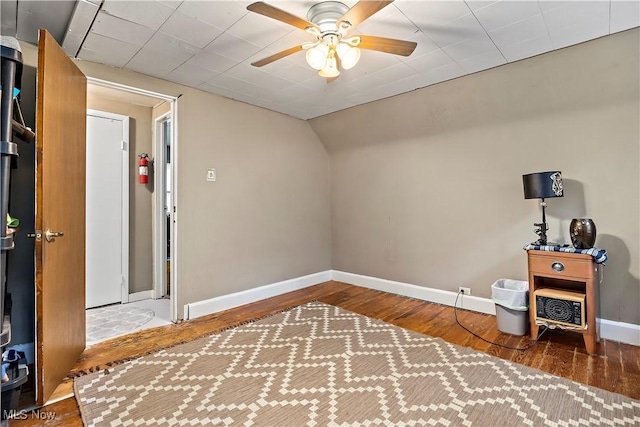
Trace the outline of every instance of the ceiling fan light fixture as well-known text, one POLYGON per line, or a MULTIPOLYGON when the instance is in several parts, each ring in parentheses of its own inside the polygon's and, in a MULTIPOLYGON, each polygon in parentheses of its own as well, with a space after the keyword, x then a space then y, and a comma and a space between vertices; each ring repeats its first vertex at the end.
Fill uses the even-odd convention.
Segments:
POLYGON ((359 49, 341 41, 336 47, 336 52, 340 59, 342 68, 347 70, 353 68, 358 62, 360 58, 361 53, 359 49))
POLYGON ((321 70, 325 68, 328 64, 328 60, 329 48, 324 44, 320 44, 307 50, 306 55, 306 59, 308 64, 313 68, 317 70, 321 70))
POLYGON ((336 57, 332 55, 331 58, 329 58, 325 67, 319 71, 319 75, 323 77, 336 77, 340 75, 340 71, 338 70, 336 57))

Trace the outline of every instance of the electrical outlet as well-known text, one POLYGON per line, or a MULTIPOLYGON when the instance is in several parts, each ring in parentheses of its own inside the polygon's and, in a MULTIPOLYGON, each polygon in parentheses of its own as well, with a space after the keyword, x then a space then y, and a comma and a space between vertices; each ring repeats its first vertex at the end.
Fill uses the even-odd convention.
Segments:
POLYGON ((459 292, 461 292, 465 295, 471 295, 471 288, 467 287, 459 287, 459 292))

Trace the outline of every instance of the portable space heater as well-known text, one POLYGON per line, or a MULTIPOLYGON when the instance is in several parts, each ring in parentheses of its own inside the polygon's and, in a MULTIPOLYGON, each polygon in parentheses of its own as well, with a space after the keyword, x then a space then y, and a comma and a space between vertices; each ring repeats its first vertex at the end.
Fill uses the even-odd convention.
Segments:
POLYGON ((568 326, 582 328, 586 328, 585 317, 586 310, 585 303, 585 293, 549 288, 541 288, 535 290, 535 311, 536 315, 535 320, 568 326))

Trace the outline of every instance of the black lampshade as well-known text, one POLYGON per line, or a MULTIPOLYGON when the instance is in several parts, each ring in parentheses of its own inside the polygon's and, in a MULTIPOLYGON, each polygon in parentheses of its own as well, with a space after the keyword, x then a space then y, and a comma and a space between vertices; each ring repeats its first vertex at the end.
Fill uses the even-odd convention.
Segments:
POLYGON ((561 172, 559 171, 552 171, 548 172, 541 172, 523 175, 524 198, 527 199, 542 198, 563 197, 563 186, 561 172))

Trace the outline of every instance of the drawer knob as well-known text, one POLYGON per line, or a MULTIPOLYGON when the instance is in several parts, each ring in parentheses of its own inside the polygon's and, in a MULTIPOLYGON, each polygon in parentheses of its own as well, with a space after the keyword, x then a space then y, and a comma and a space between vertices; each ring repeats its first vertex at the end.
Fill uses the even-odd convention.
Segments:
POLYGON ((552 267, 553 270, 557 272, 561 272, 564 271, 565 267, 563 263, 559 262, 554 262, 551 267, 552 267))

